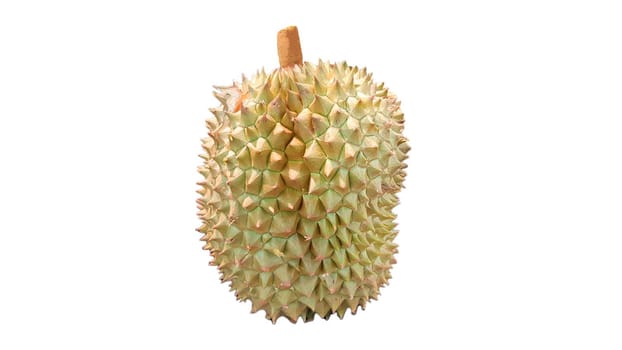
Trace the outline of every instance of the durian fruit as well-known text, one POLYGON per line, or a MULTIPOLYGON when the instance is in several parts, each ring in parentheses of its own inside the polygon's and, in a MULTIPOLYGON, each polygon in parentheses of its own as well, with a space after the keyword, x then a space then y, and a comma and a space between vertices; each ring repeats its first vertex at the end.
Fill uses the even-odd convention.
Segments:
POLYGON ((404 117, 396 97, 382 84, 375 83, 365 69, 349 66, 345 63, 303 63, 296 27, 289 27, 277 33, 280 67, 269 73, 262 71, 250 78, 226 87, 216 87, 215 95, 222 105, 212 110, 213 117, 207 120, 208 134, 202 141, 204 161, 198 171, 206 178, 200 182, 199 216, 203 224, 197 230, 203 234, 204 247, 213 257, 211 264, 218 267, 223 282, 228 282, 239 301, 251 300, 253 312, 265 310, 267 318, 275 322, 281 315, 293 322, 312 320, 315 314, 327 319, 335 312, 341 319, 348 308, 354 314, 359 306, 364 309, 368 300, 378 298, 380 288, 388 283, 397 245, 393 242, 397 232, 393 209, 398 203, 397 193, 403 185, 406 154, 410 148, 402 134, 404 117))

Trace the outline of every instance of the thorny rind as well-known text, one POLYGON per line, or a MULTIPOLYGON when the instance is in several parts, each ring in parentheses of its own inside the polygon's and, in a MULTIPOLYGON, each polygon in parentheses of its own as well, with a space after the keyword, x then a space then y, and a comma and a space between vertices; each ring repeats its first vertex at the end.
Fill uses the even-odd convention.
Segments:
POLYGON ((380 288, 388 283, 397 245, 393 242, 397 232, 393 209, 398 203, 397 193, 403 185, 408 147, 407 139, 402 135, 404 118, 396 98, 381 84, 376 84, 366 70, 348 66, 345 62, 334 64, 320 61, 317 65, 309 64, 277 69, 268 74, 262 71, 229 87, 217 87, 215 94, 222 106, 211 110, 214 116, 207 120, 208 136, 202 140, 204 162, 198 169, 205 179, 199 183, 198 214, 204 224, 198 229, 213 259, 210 263, 218 267, 223 282, 228 282, 239 301, 251 300, 253 313, 262 309, 273 323, 282 315, 294 323, 300 318, 306 322, 312 320, 315 314, 327 319, 335 312, 341 319, 349 308, 354 315, 360 305, 363 310, 370 299, 377 299, 380 288))

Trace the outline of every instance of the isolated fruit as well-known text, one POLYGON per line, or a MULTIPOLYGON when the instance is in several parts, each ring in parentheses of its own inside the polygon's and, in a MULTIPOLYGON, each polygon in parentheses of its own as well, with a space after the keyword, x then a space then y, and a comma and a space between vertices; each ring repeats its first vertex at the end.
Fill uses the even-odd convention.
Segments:
POLYGON ((393 209, 398 203, 397 192, 403 187, 405 160, 409 147, 402 133, 404 119, 397 100, 382 84, 376 84, 365 70, 342 63, 333 64, 320 61, 317 65, 302 61, 297 29, 290 27, 279 32, 278 44, 281 67, 269 73, 261 72, 229 87, 218 87, 215 95, 222 105, 212 110, 214 117, 207 120, 208 136, 203 140, 204 160, 198 171, 206 178, 200 182, 199 215, 203 224, 198 230, 220 273, 223 282, 229 282, 238 299, 252 301, 252 311, 265 310, 267 318, 275 322, 282 315, 295 323, 299 317, 308 322, 317 314, 325 319, 335 312, 341 318, 349 308, 352 313, 379 295, 379 289, 388 282, 397 246, 393 241, 397 233, 393 209))

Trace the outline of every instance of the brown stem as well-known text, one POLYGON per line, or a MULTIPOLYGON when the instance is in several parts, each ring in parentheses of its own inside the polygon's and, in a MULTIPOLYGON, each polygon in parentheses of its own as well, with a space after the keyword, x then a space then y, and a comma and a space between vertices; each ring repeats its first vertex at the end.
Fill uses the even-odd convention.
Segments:
POLYGON ((297 64, 302 66, 302 53, 298 31, 296 26, 290 26, 279 31, 277 35, 277 46, 280 66, 283 68, 292 66, 297 64))

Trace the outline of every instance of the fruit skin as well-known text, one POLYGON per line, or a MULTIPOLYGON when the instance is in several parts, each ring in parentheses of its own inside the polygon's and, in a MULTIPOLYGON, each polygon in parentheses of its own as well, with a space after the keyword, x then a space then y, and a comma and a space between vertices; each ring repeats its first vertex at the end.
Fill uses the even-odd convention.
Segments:
POLYGON ((315 314, 327 319, 335 312, 342 319, 348 307, 354 315, 359 305, 364 309, 368 300, 378 298, 379 288, 388 283, 397 246, 393 241, 397 233, 393 209, 398 203, 397 193, 403 186, 406 165, 404 161, 409 148, 406 138, 402 135, 404 118, 396 98, 381 84, 376 84, 366 70, 348 66, 345 62, 336 64, 319 61, 317 65, 305 62, 302 66, 277 69, 268 74, 263 71, 230 87, 217 87, 215 94, 222 106, 211 110, 214 116, 207 120, 208 136, 202 140, 204 162, 198 169, 205 179, 199 183, 198 214, 203 224, 196 230, 203 234, 204 247, 213 257, 211 264, 218 267, 223 282, 229 282, 238 300, 252 301, 252 311, 265 310, 267 318, 275 322, 281 315, 295 323, 299 317, 305 322, 312 320, 315 314))

